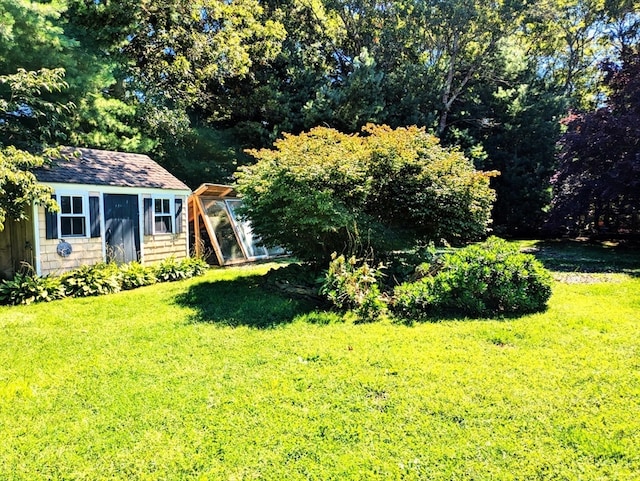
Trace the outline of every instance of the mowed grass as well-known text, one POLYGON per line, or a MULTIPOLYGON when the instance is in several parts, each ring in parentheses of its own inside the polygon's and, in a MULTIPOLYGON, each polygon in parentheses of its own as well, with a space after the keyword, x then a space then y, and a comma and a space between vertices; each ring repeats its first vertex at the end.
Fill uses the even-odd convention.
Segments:
POLYGON ((205 277, 89 299, 69 299, 48 304, 0 308, 0 480, 179 480, 184 479, 243 480, 637 480, 640 476, 640 257, 636 251, 614 253, 607 248, 523 243, 552 267, 556 278, 548 312, 514 319, 453 320, 409 326, 390 323, 352 324, 303 302, 265 289, 260 280, 272 264, 210 271, 205 277))

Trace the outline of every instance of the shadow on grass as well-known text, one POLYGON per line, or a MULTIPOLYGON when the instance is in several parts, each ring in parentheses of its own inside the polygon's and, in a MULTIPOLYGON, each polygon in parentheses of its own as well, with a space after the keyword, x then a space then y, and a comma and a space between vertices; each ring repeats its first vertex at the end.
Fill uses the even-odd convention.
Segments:
POLYGON ((297 316, 310 313, 316 308, 316 304, 311 301, 288 296, 268 288, 260 275, 242 277, 232 280, 224 280, 202 283, 191 286, 187 292, 178 296, 175 300, 179 305, 194 309, 193 322, 206 323, 235 327, 240 326, 247 326, 260 329, 265 329, 292 322, 297 316))
POLYGON ((479 314, 471 314, 462 310, 456 309, 443 309, 437 312, 428 312, 417 318, 413 319, 407 319, 400 317, 396 318, 395 323, 411 326, 427 323, 437 324, 443 322, 458 322, 462 323, 466 322, 489 321, 514 321, 527 316, 543 313, 549 310, 548 302, 541 309, 518 312, 511 312, 489 311, 479 314))
POLYGON ((542 262, 547 269, 558 272, 594 273, 623 273, 635 277, 640 277, 640 248, 621 245, 578 241, 541 241, 526 250, 542 262))

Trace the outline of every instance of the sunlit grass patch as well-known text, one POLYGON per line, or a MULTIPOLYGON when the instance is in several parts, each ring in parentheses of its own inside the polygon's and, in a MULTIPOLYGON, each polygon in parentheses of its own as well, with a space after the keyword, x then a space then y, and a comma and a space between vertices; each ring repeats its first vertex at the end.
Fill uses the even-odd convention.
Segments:
POLYGON ((515 319, 454 319, 408 326, 386 322, 355 324, 304 301, 263 288, 260 279, 274 264, 213 270, 204 277, 88 299, 68 299, 45 304, 0 309, 0 480, 101 479, 442 480, 635 479, 640 468, 640 278, 625 272, 588 272, 604 281, 574 283, 555 280, 548 311, 515 319))

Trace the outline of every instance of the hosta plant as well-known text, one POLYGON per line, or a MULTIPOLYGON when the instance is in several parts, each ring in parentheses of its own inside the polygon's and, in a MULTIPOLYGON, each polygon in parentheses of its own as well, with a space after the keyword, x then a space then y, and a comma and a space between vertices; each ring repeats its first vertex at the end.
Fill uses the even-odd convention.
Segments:
POLYGON ((59 277, 45 276, 41 277, 31 273, 17 273, 13 279, 9 280, 2 280, 0 283, 0 304, 8 304, 12 305, 25 304, 29 304, 33 302, 45 302, 58 299, 65 297, 65 289, 59 277))

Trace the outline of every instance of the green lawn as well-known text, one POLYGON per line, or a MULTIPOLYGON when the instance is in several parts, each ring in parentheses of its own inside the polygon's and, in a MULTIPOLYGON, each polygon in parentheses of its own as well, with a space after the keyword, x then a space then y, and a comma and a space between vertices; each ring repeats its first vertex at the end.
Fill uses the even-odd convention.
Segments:
POLYGON ((90 299, 68 299, 47 304, 0 308, 0 480, 160 479, 263 480, 638 480, 640 475, 640 254, 611 248, 576 245, 522 243, 554 270, 554 293, 547 312, 509 320, 452 320, 408 326, 388 323, 356 324, 341 322, 337 315, 318 312, 304 302, 285 298, 265 289, 260 278, 273 264, 211 271, 203 277, 90 299))

